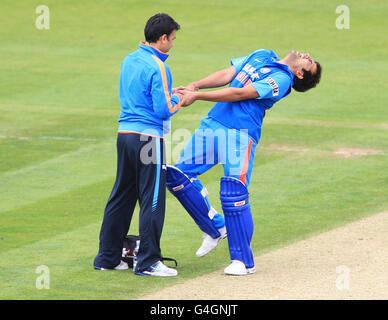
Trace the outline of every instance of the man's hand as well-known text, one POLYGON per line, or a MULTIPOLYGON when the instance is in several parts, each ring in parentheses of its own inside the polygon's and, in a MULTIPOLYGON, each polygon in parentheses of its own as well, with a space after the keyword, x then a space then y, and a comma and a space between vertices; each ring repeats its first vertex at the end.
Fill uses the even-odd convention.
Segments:
POLYGON ((176 88, 172 88, 171 93, 171 95, 175 95, 179 90, 182 90, 186 88, 184 86, 180 86, 176 88))
POLYGON ((186 107, 190 105, 194 102, 196 101, 197 92, 186 89, 184 89, 179 91, 179 94, 182 94, 183 98, 183 100, 181 100, 181 107, 186 107))
POLYGON ((177 91, 173 94, 178 97, 181 103, 181 107, 182 106, 183 96, 183 94, 177 91))
POLYGON ((194 93, 199 90, 199 88, 194 81, 193 83, 191 83, 185 87, 181 86, 177 88, 174 89, 176 89, 175 93, 176 95, 178 94, 183 97, 183 99, 179 98, 181 99, 181 107, 186 107, 192 104, 196 99, 196 97, 194 93))
POLYGON ((199 89, 199 88, 195 82, 193 82, 186 86, 186 89, 192 91, 198 91, 199 89))

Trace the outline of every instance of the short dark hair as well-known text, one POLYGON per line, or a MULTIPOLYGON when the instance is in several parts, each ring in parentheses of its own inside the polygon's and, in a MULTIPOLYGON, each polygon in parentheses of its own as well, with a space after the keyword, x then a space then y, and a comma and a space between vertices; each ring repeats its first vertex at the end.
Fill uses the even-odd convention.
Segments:
POLYGON ((165 34, 168 36, 175 30, 179 30, 180 28, 179 24, 171 18, 168 14, 162 13, 158 13, 150 18, 147 22, 144 31, 146 41, 151 43, 155 43, 161 36, 165 34))
POLYGON ((321 76, 322 68, 319 62, 315 61, 317 68, 316 72, 313 75, 311 71, 307 71, 304 69, 302 69, 304 73, 303 75, 303 79, 300 79, 296 77, 294 79, 293 89, 299 92, 304 92, 312 88, 316 87, 316 86, 320 81, 321 76))

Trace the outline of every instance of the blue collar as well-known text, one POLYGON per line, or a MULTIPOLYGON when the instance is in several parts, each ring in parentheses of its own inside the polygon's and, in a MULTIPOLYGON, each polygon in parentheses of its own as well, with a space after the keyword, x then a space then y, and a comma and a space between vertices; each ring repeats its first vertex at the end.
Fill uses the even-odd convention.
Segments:
POLYGON ((157 56, 160 60, 164 62, 168 57, 169 55, 168 53, 164 53, 148 45, 143 41, 141 43, 140 41, 139 47, 144 50, 152 54, 157 56))
POLYGON ((290 66, 283 64, 277 62, 281 59, 279 59, 276 54, 273 50, 270 50, 270 52, 271 62, 275 64, 283 69, 289 73, 291 77, 292 83, 293 84, 295 76, 289 67, 290 66))

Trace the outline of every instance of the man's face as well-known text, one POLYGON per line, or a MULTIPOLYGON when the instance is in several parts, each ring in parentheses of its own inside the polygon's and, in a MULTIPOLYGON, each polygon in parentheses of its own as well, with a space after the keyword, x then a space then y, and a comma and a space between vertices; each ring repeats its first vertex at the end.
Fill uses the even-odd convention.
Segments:
POLYGON ((311 71, 312 75, 313 74, 317 71, 317 66, 314 60, 313 61, 308 53, 301 53, 297 51, 292 50, 288 55, 289 60, 292 65, 294 70, 294 74, 299 78, 302 79, 303 77, 303 69, 307 71, 311 71))
POLYGON ((173 42, 176 38, 176 30, 173 30, 171 34, 168 37, 165 33, 161 38, 161 51, 165 52, 165 53, 169 52, 169 51, 173 46, 173 42))

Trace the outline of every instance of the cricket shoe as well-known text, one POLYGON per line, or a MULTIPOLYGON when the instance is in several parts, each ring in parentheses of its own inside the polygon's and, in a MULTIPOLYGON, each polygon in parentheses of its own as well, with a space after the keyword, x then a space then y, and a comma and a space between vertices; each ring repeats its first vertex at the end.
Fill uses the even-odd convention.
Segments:
POLYGON ((113 268, 114 269, 105 268, 94 266, 94 269, 103 271, 108 270, 128 270, 129 268, 129 267, 127 263, 123 261, 120 261, 120 264, 113 268))
POLYGON ((226 227, 225 226, 217 230, 222 234, 217 238, 213 238, 209 235, 205 233, 203 236, 203 241, 201 247, 197 250, 196 255, 198 257, 202 257, 204 256, 216 248, 220 241, 226 237, 227 235, 226 227))
POLYGON ((246 275, 255 273, 256 271, 255 267, 251 268, 246 268, 245 264, 242 262, 238 260, 232 260, 232 262, 228 267, 224 269, 224 273, 228 275, 246 275))
POLYGON ((154 264, 148 268, 142 271, 135 271, 133 272, 137 275, 146 276, 158 276, 162 277, 173 276, 177 276, 178 274, 177 270, 166 266, 160 261, 159 261, 154 264))

